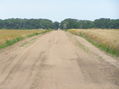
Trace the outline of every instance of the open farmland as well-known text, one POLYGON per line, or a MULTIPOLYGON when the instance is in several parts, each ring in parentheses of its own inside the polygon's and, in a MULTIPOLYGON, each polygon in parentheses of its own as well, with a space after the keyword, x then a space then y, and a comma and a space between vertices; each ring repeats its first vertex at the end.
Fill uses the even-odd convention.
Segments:
POLYGON ((15 30, 0 30, 0 48, 1 48, 14 43, 27 37, 34 36, 34 35, 38 35, 38 34, 46 32, 48 30, 17 30, 13 29, 15 30))
POLYGON ((83 37, 92 43, 96 46, 107 52, 117 56, 119 56, 119 30, 117 29, 118 30, 110 29, 88 29, 90 30, 84 29, 75 30, 77 29, 70 29, 72 30, 68 30, 72 33, 83 37))

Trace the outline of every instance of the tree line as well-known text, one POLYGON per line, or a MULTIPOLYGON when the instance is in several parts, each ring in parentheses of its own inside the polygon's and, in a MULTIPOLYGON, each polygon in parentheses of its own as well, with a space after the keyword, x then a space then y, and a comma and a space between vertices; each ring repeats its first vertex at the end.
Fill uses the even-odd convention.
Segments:
POLYGON ((73 19, 69 18, 62 21, 60 23, 56 21, 57 22, 54 22, 48 19, 23 19, 15 18, 17 19, 11 18, 13 19, 6 19, 4 20, 0 19, 0 29, 74 29, 72 28, 79 29, 84 29, 93 28, 112 29, 119 29, 119 19, 113 19, 105 18, 97 19, 93 21, 87 20, 83 20, 73 19))
POLYGON ((60 28, 63 29, 74 29, 72 28, 79 29, 83 29, 94 28, 109 29, 119 29, 119 19, 114 19, 104 18, 100 18, 102 19, 97 19, 93 21, 88 20, 84 20, 70 19, 65 19, 65 20, 61 22, 60 28))
POLYGON ((19 18, 16 19, 12 18, 14 19, 10 19, 0 20, 0 28, 3 29, 57 29, 58 27, 57 28, 57 23, 60 24, 57 22, 52 22, 51 20, 45 19, 17 19, 19 18))

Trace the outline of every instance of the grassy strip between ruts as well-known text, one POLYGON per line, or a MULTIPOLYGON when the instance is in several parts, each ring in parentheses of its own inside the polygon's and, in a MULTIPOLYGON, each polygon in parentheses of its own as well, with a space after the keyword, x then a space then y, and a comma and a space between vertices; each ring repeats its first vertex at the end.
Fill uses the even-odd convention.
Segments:
POLYGON ((6 40, 6 42, 0 45, 0 49, 7 47, 16 43, 29 37, 32 37, 38 35, 43 34, 52 30, 44 30, 46 31, 38 32, 27 35, 24 37, 20 36, 22 37, 18 37, 14 39, 8 40, 6 40))
POLYGON ((67 30, 73 34, 80 36, 84 38, 91 43, 102 50, 112 55, 112 56, 116 56, 119 57, 119 50, 117 49, 112 48, 109 46, 95 40, 94 40, 89 36, 83 32, 81 31, 77 32, 72 30, 67 30))

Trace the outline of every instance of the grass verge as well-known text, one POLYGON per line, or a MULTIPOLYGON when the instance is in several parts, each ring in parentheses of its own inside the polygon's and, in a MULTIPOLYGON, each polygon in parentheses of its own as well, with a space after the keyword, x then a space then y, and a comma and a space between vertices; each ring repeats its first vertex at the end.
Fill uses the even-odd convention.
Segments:
POLYGON ((79 32, 69 30, 69 32, 71 32, 73 34, 80 36, 84 38, 91 43, 102 50, 112 55, 112 56, 116 56, 119 57, 119 50, 111 47, 110 46, 97 41, 93 39, 89 36, 83 32, 79 31, 79 32))
POLYGON ((20 41, 30 37, 36 36, 42 34, 43 34, 50 31, 51 30, 45 30, 47 31, 38 32, 27 35, 23 37, 22 36, 20 37, 15 38, 15 39, 8 40, 4 41, 6 42, 0 45, 0 49, 5 48, 14 44, 20 41))

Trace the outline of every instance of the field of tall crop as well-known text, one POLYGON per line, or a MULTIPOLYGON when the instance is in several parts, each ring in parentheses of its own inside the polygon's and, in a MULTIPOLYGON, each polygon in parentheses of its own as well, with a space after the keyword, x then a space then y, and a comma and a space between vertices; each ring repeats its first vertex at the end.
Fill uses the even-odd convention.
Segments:
POLYGON ((119 56, 119 30, 117 29, 118 30, 112 29, 83 29, 75 30, 77 29, 72 29, 68 31, 76 35, 78 35, 83 37, 96 46, 105 51, 113 55, 119 56))
POLYGON ((48 31, 46 30, 8 30, 4 29, 6 30, 0 30, 0 48, 4 48, 4 47, 14 44, 12 43, 16 43, 16 42, 26 38, 29 37, 40 34, 48 31))

